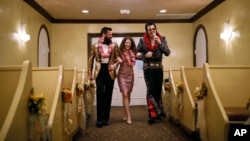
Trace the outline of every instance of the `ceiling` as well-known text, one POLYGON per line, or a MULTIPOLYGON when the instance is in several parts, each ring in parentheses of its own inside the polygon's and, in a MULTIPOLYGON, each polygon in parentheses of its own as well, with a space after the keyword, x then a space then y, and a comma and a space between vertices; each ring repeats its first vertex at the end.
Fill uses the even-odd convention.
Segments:
POLYGON ((147 20, 153 20, 159 22, 191 22, 197 19, 208 12, 225 0, 23 0, 26 2, 40 13, 45 17, 52 22, 90 22, 132 22, 134 23, 139 22, 144 22, 147 20), (130 10, 130 14, 121 14, 119 10, 130 10), (85 14, 81 12, 84 9, 89 10, 89 13, 85 14), (165 13, 160 13, 159 11, 163 9, 168 11, 165 13))

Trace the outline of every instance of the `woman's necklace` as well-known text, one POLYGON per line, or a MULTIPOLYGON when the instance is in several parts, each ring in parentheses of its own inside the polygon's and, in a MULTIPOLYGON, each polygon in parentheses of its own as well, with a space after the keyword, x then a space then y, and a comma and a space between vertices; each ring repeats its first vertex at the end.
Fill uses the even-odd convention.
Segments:
POLYGON ((101 38, 98 40, 98 47, 100 54, 102 58, 109 58, 111 54, 112 50, 111 45, 113 44, 109 44, 108 46, 108 50, 106 54, 103 49, 103 44, 101 38))
POLYGON ((123 53, 125 58, 129 65, 134 65, 135 63, 135 55, 131 49, 127 50, 129 51, 125 50, 123 53))

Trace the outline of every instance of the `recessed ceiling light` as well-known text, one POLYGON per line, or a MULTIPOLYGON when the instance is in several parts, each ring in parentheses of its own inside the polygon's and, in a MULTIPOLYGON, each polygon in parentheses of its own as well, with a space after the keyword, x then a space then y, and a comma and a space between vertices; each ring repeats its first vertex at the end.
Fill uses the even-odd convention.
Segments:
POLYGON ((90 12, 87 10, 82 10, 82 13, 86 13, 85 14, 90 12))
POLYGON ((130 14, 130 10, 124 9, 122 10, 120 10, 120 14, 130 14))
POLYGON ((166 9, 162 9, 161 11, 160 9, 160 13, 166 13, 168 11, 166 9))

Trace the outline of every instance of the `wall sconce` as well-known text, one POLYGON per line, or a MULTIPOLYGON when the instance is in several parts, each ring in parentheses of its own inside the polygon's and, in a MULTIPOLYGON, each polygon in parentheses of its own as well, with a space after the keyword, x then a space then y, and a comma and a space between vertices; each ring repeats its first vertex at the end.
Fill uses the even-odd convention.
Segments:
POLYGON ((21 22, 21 26, 18 32, 16 33, 14 33, 14 38, 21 44, 22 44, 30 40, 30 35, 26 33, 25 28, 26 25, 22 23, 21 22))
POLYGON ((226 21, 224 24, 224 30, 221 34, 220 32, 220 38, 226 41, 229 41, 231 39, 233 32, 230 26, 229 25, 229 21, 226 21))

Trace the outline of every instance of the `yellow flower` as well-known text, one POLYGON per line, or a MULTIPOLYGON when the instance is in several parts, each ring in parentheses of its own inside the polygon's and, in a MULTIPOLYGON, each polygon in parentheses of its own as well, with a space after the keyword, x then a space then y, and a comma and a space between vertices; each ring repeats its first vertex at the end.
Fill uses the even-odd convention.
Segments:
POLYGON ((43 94, 36 94, 33 92, 30 94, 28 108, 30 113, 35 114, 44 114, 46 111, 46 107, 45 98, 43 94))
POLYGON ((183 91, 183 83, 181 82, 177 82, 176 85, 176 92, 178 93, 182 93, 183 91))

